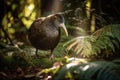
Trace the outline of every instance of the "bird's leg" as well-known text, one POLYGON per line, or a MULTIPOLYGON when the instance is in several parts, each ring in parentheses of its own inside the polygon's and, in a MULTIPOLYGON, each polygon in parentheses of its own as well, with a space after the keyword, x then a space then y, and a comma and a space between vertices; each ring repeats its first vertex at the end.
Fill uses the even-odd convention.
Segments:
POLYGON ((53 60, 54 57, 53 50, 51 50, 50 60, 53 60))
POLYGON ((51 60, 55 57, 53 56, 55 55, 51 54, 50 59, 51 60))
POLYGON ((35 54, 36 58, 40 57, 39 56, 38 53, 38 49, 36 49, 35 54))

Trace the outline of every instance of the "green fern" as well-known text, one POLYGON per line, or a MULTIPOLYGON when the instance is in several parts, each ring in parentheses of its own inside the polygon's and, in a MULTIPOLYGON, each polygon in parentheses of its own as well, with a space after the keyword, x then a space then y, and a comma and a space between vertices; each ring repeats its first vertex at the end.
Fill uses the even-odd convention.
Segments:
POLYGON ((54 77, 54 80, 64 80, 68 79, 73 80, 120 80, 119 74, 120 76, 120 69, 119 71, 120 65, 115 64, 115 63, 104 61, 93 61, 95 62, 82 63, 78 63, 80 64, 73 65, 69 67, 67 66, 71 64, 72 63, 68 64, 62 68, 61 69, 54 77), (65 77, 68 76, 68 72, 70 76, 71 74, 71 77, 65 77))
POLYGON ((120 24, 115 24, 117 25, 110 25, 106 26, 103 28, 97 31, 91 35, 85 36, 83 36, 77 37, 66 43, 64 46, 67 46, 67 50, 73 49, 76 54, 79 54, 83 56, 84 57, 91 57, 93 55, 97 55, 101 53, 105 53, 105 55, 106 56, 107 56, 112 53, 112 54, 115 53, 116 49, 120 49, 120 35, 119 37, 120 31, 120 24), (104 52, 108 52, 106 53, 104 52))

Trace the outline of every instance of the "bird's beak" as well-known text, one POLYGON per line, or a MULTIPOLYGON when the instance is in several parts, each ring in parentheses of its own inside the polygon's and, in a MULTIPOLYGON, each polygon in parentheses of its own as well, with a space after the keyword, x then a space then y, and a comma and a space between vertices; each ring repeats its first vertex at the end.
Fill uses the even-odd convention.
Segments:
POLYGON ((60 27, 62 27, 63 28, 66 34, 66 36, 68 36, 68 32, 63 22, 62 24, 61 22, 60 27))

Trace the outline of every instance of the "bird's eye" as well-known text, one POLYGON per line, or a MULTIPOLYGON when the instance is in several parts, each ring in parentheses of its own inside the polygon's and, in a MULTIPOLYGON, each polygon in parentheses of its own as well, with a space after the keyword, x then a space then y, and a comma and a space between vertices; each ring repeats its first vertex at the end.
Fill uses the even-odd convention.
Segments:
POLYGON ((54 16, 55 21, 57 18, 57 16, 54 16))
POLYGON ((55 20, 60 23, 64 23, 64 19, 62 15, 56 14, 54 17, 55 20))

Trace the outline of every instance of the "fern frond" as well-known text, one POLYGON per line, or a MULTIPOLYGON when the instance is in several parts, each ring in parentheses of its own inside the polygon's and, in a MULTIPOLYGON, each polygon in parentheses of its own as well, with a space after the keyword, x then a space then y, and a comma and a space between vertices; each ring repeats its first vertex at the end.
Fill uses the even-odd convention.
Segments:
POLYGON ((61 69, 54 78, 59 80, 63 80, 67 79, 65 77, 67 74, 68 71, 69 73, 72 77, 73 79, 78 80, 120 80, 119 73, 120 75, 120 69, 119 71, 120 65, 116 64, 112 62, 102 61, 94 61, 92 62, 84 63, 80 63, 76 65, 74 65, 68 68, 67 66, 71 64, 71 63, 68 64, 62 68, 61 69))
POLYGON ((106 26, 103 28, 97 31, 91 35, 86 36, 82 36, 75 38, 67 43, 65 44, 69 47, 67 49, 69 50, 73 48, 75 53, 78 54, 82 55, 84 57, 90 57, 90 56, 99 54, 103 52, 102 50, 104 50, 104 52, 106 51, 110 51, 106 54, 105 52, 106 57, 107 56, 110 54, 108 54, 109 52, 113 52, 112 54, 117 50, 115 49, 120 49, 120 35, 119 37, 120 31, 120 24, 115 24, 117 25, 110 25, 106 26))
MULTIPOLYGON (((92 43, 96 41, 96 37, 91 35, 87 36, 84 36, 75 38, 67 43, 66 42, 65 46, 68 45, 67 50, 69 50, 73 48, 75 49, 73 50, 77 53, 75 54, 79 54, 79 53, 83 56, 85 57, 90 55, 93 51, 92 50, 92 43), (85 53, 87 54, 84 54, 85 53)), ((94 53, 95 53, 95 52, 94 51, 94 53)))
POLYGON ((120 47, 120 46, 116 40, 112 40, 112 42, 116 47, 118 50, 120 47))
POLYGON ((120 35, 120 24, 116 24, 118 25, 111 25, 112 31, 113 35, 114 33, 115 38, 117 38, 117 39, 120 43, 120 38, 119 33, 120 35))

